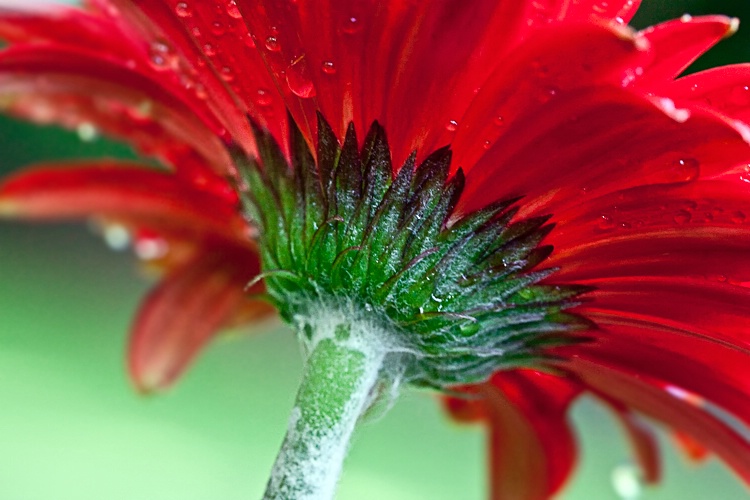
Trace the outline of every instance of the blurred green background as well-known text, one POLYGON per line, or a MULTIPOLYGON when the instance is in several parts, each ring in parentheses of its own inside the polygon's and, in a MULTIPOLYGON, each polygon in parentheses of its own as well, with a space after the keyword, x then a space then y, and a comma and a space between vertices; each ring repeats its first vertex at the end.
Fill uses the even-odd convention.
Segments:
MULTIPOLYGON (((123 357, 130 317, 150 283, 135 271, 131 254, 112 252, 83 224, 35 225, 1 222, 0 233, 0 500, 194 500, 259 498, 284 432, 300 371, 300 356, 292 334, 280 326, 264 332, 218 339, 176 388, 166 395, 143 399, 132 390, 125 376, 123 357)), ((345 500, 484 499, 485 495, 483 435, 479 429, 455 426, 446 420, 429 394, 408 392, 383 420, 360 429, 346 465, 338 498, 345 500)), ((611 472, 628 461, 628 448, 606 412, 585 400, 576 407, 575 416, 581 438, 582 460, 562 499, 616 499, 611 472)), ((129 154, 127 148, 100 139, 84 144, 75 134, 51 128, 39 128, 4 118, 0 119, 0 171, 9 172, 25 164, 41 160, 129 154)), ((673 451, 667 438, 663 438, 667 457, 664 485, 642 491, 643 499, 741 499, 750 497, 736 479, 713 459, 700 468, 688 464, 673 451)), ((634 23, 640 27, 683 14, 722 13, 749 19, 748 26, 698 63, 700 67, 750 60, 750 3, 746 1, 646 1, 634 23)))

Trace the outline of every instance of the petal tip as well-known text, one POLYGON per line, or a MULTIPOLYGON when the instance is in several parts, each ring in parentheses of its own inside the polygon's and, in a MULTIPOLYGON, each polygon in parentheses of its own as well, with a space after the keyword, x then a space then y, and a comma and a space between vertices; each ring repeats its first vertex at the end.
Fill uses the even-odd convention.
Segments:
POLYGON ((731 36, 737 32, 739 28, 740 24, 740 19, 736 17, 733 17, 729 19, 727 30, 723 38, 727 38, 731 36))

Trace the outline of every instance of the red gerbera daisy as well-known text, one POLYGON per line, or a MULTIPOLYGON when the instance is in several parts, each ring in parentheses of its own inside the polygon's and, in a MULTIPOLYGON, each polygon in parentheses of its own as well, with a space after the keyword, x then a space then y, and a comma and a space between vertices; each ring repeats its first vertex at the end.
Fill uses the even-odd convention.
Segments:
POLYGON ((161 165, 112 162, 37 166, 6 179, 0 187, 0 214, 31 219, 95 217, 132 234, 139 248, 165 275, 145 301, 135 321, 129 358, 132 378, 145 391, 167 388, 217 330, 268 315, 274 306, 297 331, 307 364, 286 438, 267 488, 266 498, 326 498, 332 496, 351 433, 358 419, 394 398, 402 384, 442 390, 449 411, 460 420, 485 422, 489 430, 493 498, 534 499, 551 497, 566 480, 575 461, 575 444, 566 416, 572 401, 584 392, 595 395, 615 412, 631 438, 646 481, 659 479, 655 444, 639 414, 670 425, 692 453, 715 452, 745 481, 750 481, 750 444, 738 427, 750 422, 747 376, 750 294, 747 171, 750 154, 748 65, 728 66, 677 79, 698 56, 737 27, 736 20, 718 16, 680 19, 638 33, 626 26, 638 1, 447 1, 441 2, 312 0, 203 2, 92 0, 83 7, 36 11, 0 10, 0 35, 10 43, 0 54, 0 93, 9 112, 32 120, 95 129, 128 142, 161 165))

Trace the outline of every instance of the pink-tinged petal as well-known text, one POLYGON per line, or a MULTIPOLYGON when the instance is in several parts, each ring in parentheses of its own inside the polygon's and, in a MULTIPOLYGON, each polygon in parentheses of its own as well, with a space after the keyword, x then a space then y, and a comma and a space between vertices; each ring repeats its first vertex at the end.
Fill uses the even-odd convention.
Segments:
POLYGON ((598 87, 560 95, 532 114, 525 114, 496 141, 467 175, 466 189, 461 202, 461 209, 467 211, 482 207, 497 197, 498 186, 502 186, 503 196, 525 196, 523 207, 526 214, 561 213, 567 206, 579 204, 586 194, 590 198, 638 185, 683 183, 699 177, 720 175, 733 166, 750 161, 750 146, 746 141, 746 127, 706 109, 677 110, 671 100, 655 98, 646 99, 622 89, 598 87))
POLYGON ((750 64, 739 64, 715 68, 683 77, 662 87, 667 94, 682 102, 693 103, 712 107, 733 118, 741 120, 746 123, 750 123, 750 64))
POLYGON ((558 248, 547 264, 561 268, 555 279, 579 281, 584 280, 603 280, 610 277, 645 276, 686 276, 741 283, 750 280, 750 267, 745 256, 750 249, 750 226, 746 222, 750 209, 745 182, 735 181, 705 181, 669 186, 644 186, 589 200, 584 196, 578 207, 560 213, 559 224, 549 241, 558 248))
POLYGON ((570 380, 530 370, 499 371, 485 384, 466 388, 467 399, 451 398, 446 399, 446 407, 455 419, 466 422, 483 421, 488 425, 489 441, 491 497, 498 500, 517 499, 531 500, 548 498, 560 489, 572 471, 576 458, 576 442, 565 416, 570 404, 580 391, 579 386, 570 380))
POLYGON ((227 246, 204 248, 191 259, 172 269, 143 302, 134 324, 129 350, 129 370, 134 383, 141 391, 148 392, 167 389, 189 365, 204 345, 222 329, 232 324, 238 314, 243 314, 245 320, 270 314, 271 307, 266 303, 248 300, 244 287, 259 271, 260 266, 256 255, 246 250, 227 246))
POLYGON ((697 441, 687 434, 680 432, 673 432, 672 437, 680 449, 689 460, 696 462, 700 462, 708 458, 710 453, 708 449, 702 444, 697 441))
POLYGON ((624 405, 618 401, 603 397, 602 399, 612 408, 626 433, 633 451, 634 457, 642 472, 644 481, 649 484, 659 483, 661 476, 661 463, 658 443, 656 435, 649 425, 638 415, 631 411, 624 405))
POLYGON ((665 83, 674 79, 686 69, 700 56, 722 39, 736 32, 738 25, 738 20, 722 16, 710 16, 694 17, 686 16, 681 19, 669 21, 646 29, 638 34, 647 40, 655 56, 651 64, 643 68, 643 74, 633 83, 637 88, 647 90, 660 89, 665 83))
POLYGON ((0 214, 16 217, 51 220, 97 216, 127 221, 177 233, 196 235, 211 234, 221 235, 231 240, 247 233, 247 226, 229 197, 229 191, 222 197, 206 189, 182 182, 174 175, 126 163, 100 162, 92 164, 45 166, 34 167, 6 178, 0 185, 0 214))
POLYGON ((750 444, 746 439, 727 424, 687 399, 677 397, 668 391, 666 386, 655 381, 648 380, 586 359, 572 358, 568 364, 568 369, 576 373, 589 388, 636 410, 654 418, 688 435, 711 449, 733 468, 745 482, 750 482, 750 444))

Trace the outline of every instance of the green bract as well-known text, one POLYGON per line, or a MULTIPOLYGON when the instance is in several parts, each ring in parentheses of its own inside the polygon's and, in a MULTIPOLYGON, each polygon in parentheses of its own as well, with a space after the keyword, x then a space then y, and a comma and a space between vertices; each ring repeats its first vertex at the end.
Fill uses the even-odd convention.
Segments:
POLYGON ((435 151, 416 167, 414 153, 395 175, 385 134, 378 122, 373 124, 360 151, 353 125, 349 127, 342 146, 329 126, 319 115, 317 163, 300 132, 293 126, 290 134, 291 166, 269 132, 254 126, 260 159, 238 157, 244 206, 249 217, 257 227, 267 293, 285 320, 292 322, 316 313, 311 308, 337 303, 355 309, 393 334, 397 350, 406 356, 405 379, 413 384, 439 387, 483 381, 500 368, 528 364, 542 356, 541 347, 567 342, 567 332, 589 327, 589 322, 564 310, 575 305, 585 286, 540 284, 555 269, 536 269, 553 248, 539 245, 552 228, 547 216, 514 221, 516 199, 500 201, 474 213, 451 218, 464 186, 464 175, 460 169, 449 177, 451 153, 448 147, 435 151))

